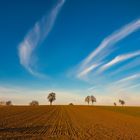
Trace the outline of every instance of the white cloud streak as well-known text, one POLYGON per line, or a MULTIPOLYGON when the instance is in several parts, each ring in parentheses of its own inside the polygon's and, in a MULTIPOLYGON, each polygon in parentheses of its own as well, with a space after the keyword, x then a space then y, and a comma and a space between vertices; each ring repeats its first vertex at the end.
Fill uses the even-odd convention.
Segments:
POLYGON ((99 66, 101 64, 94 64, 88 67, 84 70, 78 74, 78 76, 79 78, 85 76, 86 75, 93 70, 99 66))
POLYGON ((100 66, 99 72, 102 72, 107 69, 114 65, 126 60, 133 58, 140 55, 140 51, 138 51, 130 53, 117 56, 112 60, 105 64, 101 67, 100 66))
POLYGON ((134 86, 133 89, 135 86, 133 85, 137 85, 137 84, 136 80, 140 79, 140 73, 136 73, 136 74, 131 75, 123 78, 114 82, 110 84, 109 84, 107 88, 110 90, 112 90, 112 92, 116 91, 114 92, 128 91, 126 92, 130 91, 128 89, 132 87, 130 86, 134 86))
POLYGON ((140 87, 140 84, 134 84, 136 85, 129 86, 128 89, 132 89, 135 88, 140 87))
MULTIPOLYGON (((81 74, 83 70, 84 72, 89 66, 90 68, 89 64, 90 66, 92 63, 92 65, 100 63, 102 63, 100 62, 110 54, 112 50, 108 48, 111 47, 126 37, 139 29, 140 29, 140 19, 137 20, 136 20, 116 31, 112 34, 104 39, 96 49, 83 60, 78 68, 79 69, 78 72, 81 71, 81 74)), ((117 61, 119 60, 115 60, 113 61, 117 61)), ((88 73, 89 72, 85 73, 88 74, 88 73)), ((116 59, 118 59, 117 57, 116 59)))
POLYGON ((123 71, 129 70, 136 67, 140 66, 140 57, 138 57, 133 60, 126 64, 125 64, 119 68, 109 74, 112 76, 115 75, 123 71))
POLYGON ((115 82, 115 84, 121 84, 121 83, 129 81, 134 80, 138 78, 140 78, 140 74, 135 74, 124 78, 120 80, 115 82))
POLYGON ((33 75, 36 76, 44 76, 35 70, 36 65, 35 54, 34 55, 35 50, 43 41, 48 35, 52 29, 58 14, 62 7, 65 1, 66 0, 60 0, 54 7, 50 12, 49 14, 44 16, 41 20, 37 22, 33 28, 28 32, 23 41, 19 44, 18 51, 20 62, 21 65, 33 75))

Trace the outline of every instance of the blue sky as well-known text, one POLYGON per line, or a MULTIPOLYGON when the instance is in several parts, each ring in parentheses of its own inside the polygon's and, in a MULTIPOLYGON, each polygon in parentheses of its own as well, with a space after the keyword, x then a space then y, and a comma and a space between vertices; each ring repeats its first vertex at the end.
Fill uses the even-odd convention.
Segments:
POLYGON ((114 1, 108 0, 103 1, 81 0, 40 0, 21 1, 15 0, 11 1, 7 0, 2 0, 0 3, 0 19, 1 17, 0 27, 0 93, 2 100, 8 99, 12 99, 15 104, 23 104, 34 98, 40 100, 41 104, 46 103, 46 99, 42 100, 51 90, 57 93, 60 98, 55 103, 65 103, 75 100, 74 103, 83 103, 85 96, 92 94, 96 96, 99 104, 111 104, 112 100, 117 101, 119 97, 125 99, 128 104, 134 104, 138 102, 140 87, 140 50, 139 46, 140 42, 140 4, 139 0, 114 1))

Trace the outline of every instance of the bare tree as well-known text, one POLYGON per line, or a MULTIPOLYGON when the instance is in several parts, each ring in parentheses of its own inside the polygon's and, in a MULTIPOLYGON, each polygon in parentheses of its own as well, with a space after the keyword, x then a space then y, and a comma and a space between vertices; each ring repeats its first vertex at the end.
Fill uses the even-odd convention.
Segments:
POLYGON ((92 95, 91 94, 90 99, 93 105, 94 102, 96 102, 96 98, 92 95))
POLYGON ((73 103, 69 103, 69 105, 75 105, 73 103))
POLYGON ((114 102, 114 106, 117 106, 116 102, 114 102))
POLYGON ((52 104, 52 102, 56 100, 56 94, 52 92, 52 93, 49 94, 48 97, 47 97, 50 103, 51 106, 52 104))
POLYGON ((6 105, 9 106, 13 105, 12 104, 12 101, 6 101, 6 105))
POLYGON ((90 97, 91 96, 87 96, 85 99, 85 103, 86 101, 89 105, 90 99, 91 101, 90 97))
POLYGON ((96 98, 92 95, 91 94, 90 99, 93 105, 94 102, 96 102, 96 98))
POLYGON ((28 104, 31 106, 38 106, 39 104, 39 102, 34 100, 28 104))
POLYGON ((125 101, 120 99, 119 102, 122 106, 125 104, 125 101))

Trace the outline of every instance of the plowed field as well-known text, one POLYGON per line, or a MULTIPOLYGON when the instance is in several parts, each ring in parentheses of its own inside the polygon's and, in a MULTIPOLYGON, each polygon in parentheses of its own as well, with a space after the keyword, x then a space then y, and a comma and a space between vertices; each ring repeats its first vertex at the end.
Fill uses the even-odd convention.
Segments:
POLYGON ((91 140, 140 140, 140 107, 108 107, 86 106, 40 106, 36 107, 24 106, 12 106, 10 107, 0 107, 0 140, 11 140, 9 139, 16 140, 48 140, 52 139, 53 140, 91 140))

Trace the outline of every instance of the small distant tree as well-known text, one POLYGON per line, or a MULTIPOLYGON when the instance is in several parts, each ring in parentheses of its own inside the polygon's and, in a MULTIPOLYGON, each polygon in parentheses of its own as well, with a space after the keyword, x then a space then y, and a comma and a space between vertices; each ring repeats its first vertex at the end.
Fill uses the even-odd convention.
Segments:
POLYGON ((69 103, 69 105, 75 105, 73 103, 69 103))
POLYGON ((89 105, 90 100, 90 96, 87 96, 85 99, 85 103, 86 101, 89 105))
POLYGON ((123 107, 125 103, 125 101, 120 99, 119 102, 123 107))
POLYGON ((92 95, 91 94, 90 99, 93 105, 94 102, 96 102, 96 98, 92 95))
POLYGON ((47 97, 50 103, 51 106, 52 104, 52 102, 56 100, 56 94, 52 92, 52 93, 49 94, 48 97, 47 97))
POLYGON ((31 106, 38 106, 39 104, 39 102, 34 100, 28 104, 31 106))
POLYGON ((13 105, 12 104, 12 101, 6 101, 6 105, 9 106, 13 105))
POLYGON ((114 106, 117 106, 116 102, 114 102, 114 106))
POLYGON ((6 102, 4 101, 0 101, 0 105, 6 105, 6 102))

